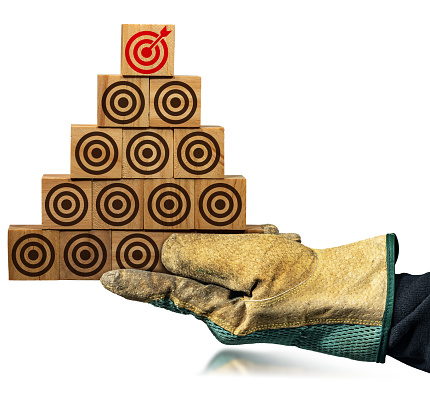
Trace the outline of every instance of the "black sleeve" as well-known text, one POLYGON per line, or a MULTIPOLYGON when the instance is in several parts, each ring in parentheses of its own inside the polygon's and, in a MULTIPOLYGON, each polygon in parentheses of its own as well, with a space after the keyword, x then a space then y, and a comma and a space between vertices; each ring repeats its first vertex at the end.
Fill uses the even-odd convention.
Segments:
POLYGON ((430 272, 422 275, 396 274, 395 283, 395 295, 393 316, 388 345, 388 355, 406 364, 416 368, 430 373, 430 272))

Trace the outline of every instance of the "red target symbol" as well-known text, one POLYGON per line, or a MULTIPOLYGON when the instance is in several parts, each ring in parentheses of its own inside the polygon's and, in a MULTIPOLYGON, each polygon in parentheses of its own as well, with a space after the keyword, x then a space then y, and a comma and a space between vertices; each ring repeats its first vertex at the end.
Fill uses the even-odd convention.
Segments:
POLYGON ((168 56, 168 47, 164 39, 172 32, 167 30, 167 26, 165 26, 159 34, 151 31, 141 31, 131 37, 128 41, 125 48, 125 57, 129 66, 135 71, 141 74, 152 74, 160 70, 166 63, 168 56))

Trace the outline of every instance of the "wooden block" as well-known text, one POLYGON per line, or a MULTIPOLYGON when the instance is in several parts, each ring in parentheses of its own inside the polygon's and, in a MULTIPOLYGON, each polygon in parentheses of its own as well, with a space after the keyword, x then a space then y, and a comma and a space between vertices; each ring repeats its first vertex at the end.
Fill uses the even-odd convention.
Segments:
POLYGON ((134 130, 124 129, 123 132, 123 178, 173 178, 173 129, 156 129, 150 128, 143 130, 134 130))
POLYGON ((175 29, 175 25, 150 25, 124 24, 122 27, 121 68, 121 75, 126 76, 173 76, 174 70, 174 59, 175 29))
POLYGON ((200 233, 204 233, 208 234, 210 233, 215 234, 213 233, 222 234, 264 234, 264 230, 261 226, 257 225, 246 225, 245 229, 238 230, 224 229, 226 228, 216 229, 201 229, 195 230, 195 232, 200 233))
POLYGON ((201 78, 197 76, 175 76, 172 78, 161 79, 154 78, 150 79, 150 127, 166 127, 170 126, 181 127, 200 127, 200 119, 201 109, 200 105, 201 99, 201 78))
POLYGON ((217 126, 203 126, 198 129, 174 129, 174 178, 224 178, 224 128, 217 126))
POLYGON ((136 269, 154 272, 168 273, 161 262, 161 248, 166 238, 166 232, 122 231, 112 231, 112 269, 136 269))
POLYGON ((42 230, 42 225, 10 225, 8 232, 8 253, 9 275, 9 280, 59 280, 59 231, 55 230, 42 230))
POLYGON ((143 229, 143 180, 137 179, 124 179, 119 180, 93 181, 93 229, 143 229))
POLYGON ((264 234, 264 230, 262 226, 260 225, 246 225, 245 230, 245 234, 264 234))
POLYGON ((92 229, 92 181, 72 181, 69 174, 47 174, 42 177, 42 224, 44 229, 92 229))
POLYGON ((103 274, 111 269, 111 231, 103 230, 94 230, 90 231, 60 231, 60 280, 94 280, 99 279, 103 274))
POLYGON ((114 128, 99 128, 94 125, 71 125, 71 179, 88 178, 121 178, 122 162, 122 129, 114 128))
POLYGON ((149 126, 149 78, 125 78, 119 75, 98 75, 98 110, 97 125, 100 127, 130 127, 137 128, 149 126))
POLYGON ((194 180, 182 179, 149 179, 144 181, 144 226, 145 230, 189 230, 194 229, 194 180))
POLYGON ((231 176, 227 175, 223 180, 203 179, 195 180, 195 209, 196 211, 195 224, 196 229, 225 230, 246 230, 246 179, 242 176, 231 176))

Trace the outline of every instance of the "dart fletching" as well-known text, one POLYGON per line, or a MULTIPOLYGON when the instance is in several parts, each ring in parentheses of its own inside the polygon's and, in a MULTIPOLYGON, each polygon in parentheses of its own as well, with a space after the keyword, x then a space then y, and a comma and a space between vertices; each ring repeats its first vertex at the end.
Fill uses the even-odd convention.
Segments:
POLYGON ((160 37, 167 37, 171 32, 172 31, 167 31, 167 26, 166 26, 161 30, 160 35, 160 37))

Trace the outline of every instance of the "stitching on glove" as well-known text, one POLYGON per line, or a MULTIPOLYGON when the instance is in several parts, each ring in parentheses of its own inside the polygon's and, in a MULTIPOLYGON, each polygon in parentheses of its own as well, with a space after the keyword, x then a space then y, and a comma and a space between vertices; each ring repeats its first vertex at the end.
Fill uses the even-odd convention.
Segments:
POLYGON ((245 303, 251 307, 257 307, 268 306, 272 305, 286 297, 288 293, 294 294, 298 292, 300 287, 305 287, 305 285, 309 285, 315 278, 314 274, 317 268, 319 262, 318 255, 314 252, 316 258, 316 262, 314 267, 312 271, 308 277, 303 281, 295 286, 279 294, 269 298, 260 300, 245 300, 245 303))
POLYGON ((265 325, 256 326, 245 331, 241 335, 246 335, 251 334, 256 331, 267 329, 276 329, 292 327, 302 327, 307 325, 322 324, 355 324, 373 326, 382 326, 382 321, 372 321, 353 319, 315 319, 313 320, 302 321, 298 322, 284 323, 265 325))
MULTIPOLYGON (((174 296, 170 296, 169 299, 173 301, 176 307, 186 309, 197 314, 198 316, 206 318, 228 331, 232 334, 238 336, 243 336, 254 333, 256 331, 268 329, 276 329, 292 327, 302 327, 305 325, 330 323, 335 324, 343 323, 346 324, 356 324, 374 326, 382 326, 382 321, 372 321, 353 319, 316 319, 304 321, 263 325, 255 326, 241 333, 230 324, 224 320, 210 315, 204 312, 199 308, 194 305, 181 301, 174 296)), ((164 300, 164 297, 154 297, 148 299, 148 302, 156 300, 164 300)))

